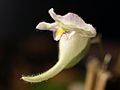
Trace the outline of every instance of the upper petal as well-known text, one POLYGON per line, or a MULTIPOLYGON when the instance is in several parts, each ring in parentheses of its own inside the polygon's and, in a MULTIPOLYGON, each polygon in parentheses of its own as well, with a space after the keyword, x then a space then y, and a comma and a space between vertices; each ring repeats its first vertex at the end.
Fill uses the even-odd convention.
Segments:
POLYGON ((81 25, 81 26, 85 24, 85 23, 82 18, 78 16, 78 15, 73 13, 69 13, 63 16, 59 15, 58 15, 55 13, 53 8, 52 7, 49 11, 50 16, 56 21, 63 23, 67 25, 73 25, 78 26, 76 25, 81 25))
POLYGON ((81 32, 82 37, 83 36, 90 37, 94 37, 96 35, 96 31, 94 27, 92 25, 85 23, 83 19, 77 15, 73 13, 69 13, 63 16, 59 15, 58 15, 55 13, 53 8, 49 10, 49 12, 50 16, 54 19, 59 26, 65 29, 66 29, 66 31, 74 30, 79 32, 80 34, 81 32), (84 35, 82 35, 83 34, 84 32, 84 35))

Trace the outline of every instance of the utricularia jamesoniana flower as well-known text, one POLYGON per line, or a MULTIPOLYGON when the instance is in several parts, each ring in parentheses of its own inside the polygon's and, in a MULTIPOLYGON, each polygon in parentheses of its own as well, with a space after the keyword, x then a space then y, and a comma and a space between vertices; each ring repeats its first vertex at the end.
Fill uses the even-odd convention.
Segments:
POLYGON ((92 25, 85 23, 83 19, 77 15, 73 13, 69 13, 63 16, 59 15, 57 15, 54 11, 52 7, 49 11, 50 16, 56 21, 54 23, 40 22, 37 26, 36 28, 40 30, 49 30, 53 32, 53 34, 54 40, 59 41, 59 55, 58 62, 51 68, 47 71, 41 74, 34 76, 23 76, 22 79, 29 82, 40 82, 48 79, 53 77, 63 70, 64 69, 69 68, 73 66, 78 63, 85 54, 89 45, 90 38, 95 37, 96 35, 96 31, 94 27, 92 25))

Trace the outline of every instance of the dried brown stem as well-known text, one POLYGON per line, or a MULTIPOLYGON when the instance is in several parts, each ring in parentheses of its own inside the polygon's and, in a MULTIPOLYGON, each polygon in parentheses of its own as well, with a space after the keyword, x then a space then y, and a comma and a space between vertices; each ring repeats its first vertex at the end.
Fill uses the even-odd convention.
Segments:
POLYGON ((94 90, 105 90, 106 85, 108 78, 109 80, 110 74, 110 73, 106 71, 102 70, 101 70, 99 71, 98 71, 97 75, 96 84, 94 90))
POLYGON ((87 64, 87 71, 85 85, 85 89, 83 90, 93 90, 96 77, 96 72, 98 68, 98 59, 97 61, 95 57, 94 59, 87 64))

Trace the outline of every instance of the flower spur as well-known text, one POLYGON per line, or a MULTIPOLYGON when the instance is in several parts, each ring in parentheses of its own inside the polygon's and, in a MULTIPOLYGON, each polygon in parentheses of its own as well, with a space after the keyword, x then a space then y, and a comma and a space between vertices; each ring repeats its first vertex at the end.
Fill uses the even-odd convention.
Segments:
POLYGON ((90 44, 89 41, 91 40, 89 39, 96 36, 96 31, 94 27, 92 25, 85 23, 83 19, 77 15, 73 13, 69 13, 63 16, 59 15, 57 15, 54 11, 52 7, 49 11, 50 16, 56 21, 54 23, 40 22, 37 26, 36 28, 40 30, 49 30, 53 32, 53 34, 54 40, 59 41, 59 55, 58 62, 51 68, 45 72, 44 73, 33 76, 23 76, 22 79, 29 82, 41 82, 49 79, 53 77, 59 73, 64 69, 66 69, 72 67, 78 63, 80 61, 87 51, 88 48, 90 44))

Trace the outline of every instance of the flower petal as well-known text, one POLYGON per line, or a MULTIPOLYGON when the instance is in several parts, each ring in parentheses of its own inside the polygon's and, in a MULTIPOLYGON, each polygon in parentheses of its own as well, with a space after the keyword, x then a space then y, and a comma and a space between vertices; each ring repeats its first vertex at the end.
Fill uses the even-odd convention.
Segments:
POLYGON ((58 25, 60 27, 66 30, 67 31, 72 31, 70 30, 78 31, 82 36, 89 37, 94 37, 96 35, 96 31, 94 27, 92 25, 85 23, 83 19, 77 15, 73 13, 69 13, 63 16, 59 15, 58 15, 55 13, 53 8, 49 10, 49 13, 50 15, 55 21, 58 25))
POLYGON ((52 7, 49 11, 50 16, 56 21, 63 23, 65 23, 67 25, 72 25, 76 26, 77 25, 81 25, 81 26, 85 24, 85 23, 82 18, 78 16, 78 15, 73 13, 69 13, 63 16, 59 15, 58 15, 55 13, 53 8, 52 7))
POLYGON ((55 30, 57 26, 56 23, 50 23, 44 22, 40 22, 36 27, 36 29, 43 30, 49 30, 54 31, 55 30))

